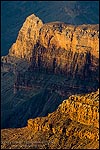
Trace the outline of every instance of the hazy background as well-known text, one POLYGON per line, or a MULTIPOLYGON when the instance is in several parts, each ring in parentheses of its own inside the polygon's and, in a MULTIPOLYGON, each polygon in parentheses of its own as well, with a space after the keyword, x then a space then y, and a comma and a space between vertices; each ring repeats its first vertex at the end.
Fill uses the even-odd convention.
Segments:
POLYGON ((22 25, 25 20, 25 18, 33 13, 41 19, 45 24, 45 22, 60 21, 73 24, 98 24, 99 22, 99 1, 1 1, 1 55, 5 55, 8 54, 9 49, 11 46, 16 40, 18 33, 22 25))

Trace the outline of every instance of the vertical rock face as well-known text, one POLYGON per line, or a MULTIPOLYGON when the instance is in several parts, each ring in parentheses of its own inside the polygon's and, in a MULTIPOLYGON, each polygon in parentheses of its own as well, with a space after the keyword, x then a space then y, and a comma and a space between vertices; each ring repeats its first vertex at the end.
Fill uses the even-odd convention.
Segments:
POLYGON ((97 25, 82 25, 78 26, 68 25, 64 23, 60 22, 55 22, 51 23, 45 24, 44 25, 40 30, 40 33, 39 40, 41 44, 42 45, 46 48, 51 47, 54 45, 57 47, 55 48, 64 48, 66 50, 72 50, 74 52, 85 53, 83 52, 91 51, 91 54, 96 55, 94 56, 98 57, 99 41, 99 26, 97 25))
POLYGON ((77 26, 67 25, 63 23, 57 22, 53 23, 49 23, 44 25, 40 30, 39 38, 35 46, 34 47, 33 54, 32 59, 33 57, 32 65, 33 63, 33 67, 47 68, 47 70, 51 70, 56 73, 62 73, 67 75, 67 76, 75 78, 76 76, 81 78, 84 79, 88 77, 91 73, 91 76, 95 74, 95 77, 98 76, 99 54, 99 38, 98 25, 85 25, 77 26))
POLYGON ((13 44, 10 50, 10 51, 9 55, 11 56, 15 56, 21 58, 26 58, 28 59, 32 54, 32 50, 34 46, 35 43, 36 45, 36 41, 39 35, 39 31, 40 29, 43 25, 42 21, 37 17, 33 14, 31 16, 27 17, 27 18, 22 27, 20 31, 19 32, 16 42, 16 43, 13 44))
POLYGON ((65 74, 70 77, 75 78, 76 76, 81 78, 84 79, 88 77, 90 75, 94 77, 95 78, 97 78, 98 74, 99 56, 99 26, 97 25, 82 25, 78 26, 68 25, 62 22, 56 22, 48 23, 43 25, 42 21, 37 17, 33 14, 27 18, 19 32, 18 37, 16 41, 12 46, 9 53, 10 56, 14 56, 20 58, 25 58, 29 61, 31 61, 31 64, 33 68, 38 67, 40 70, 45 68, 46 69, 54 72, 55 73, 61 73, 65 74))
POLYGON ((90 51, 82 52, 82 53, 75 51, 77 52, 72 51, 71 49, 67 50, 66 50, 62 48, 57 48, 54 46, 51 48, 46 49, 46 48, 40 45, 39 45, 34 49, 33 54, 32 66, 34 69, 38 67, 39 68, 42 70, 44 68, 45 68, 49 71, 51 71, 57 74, 64 74, 68 76, 66 77, 73 77, 71 78, 80 77, 82 80, 90 76, 88 75, 95 76, 96 78, 98 77, 99 59, 92 55, 90 51))

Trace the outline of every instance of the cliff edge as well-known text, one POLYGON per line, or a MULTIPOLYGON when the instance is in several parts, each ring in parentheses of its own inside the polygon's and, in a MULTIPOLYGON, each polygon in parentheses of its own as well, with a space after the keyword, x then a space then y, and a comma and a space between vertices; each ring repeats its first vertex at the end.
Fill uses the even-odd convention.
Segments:
POLYGON ((67 100, 65 100, 59 105, 58 109, 54 112, 45 117, 40 117, 34 119, 30 119, 29 118, 27 127, 23 128, 13 129, 4 129, 1 131, 2 139, 1 137, 2 148, 42 148, 47 149, 45 148, 53 149, 51 148, 61 149, 65 149, 63 148, 70 149, 98 149, 99 147, 99 118, 99 111, 98 113, 99 107, 99 89, 98 91, 83 95, 74 95, 70 96, 67 100), (10 144, 10 140, 12 140, 11 142, 10 144))

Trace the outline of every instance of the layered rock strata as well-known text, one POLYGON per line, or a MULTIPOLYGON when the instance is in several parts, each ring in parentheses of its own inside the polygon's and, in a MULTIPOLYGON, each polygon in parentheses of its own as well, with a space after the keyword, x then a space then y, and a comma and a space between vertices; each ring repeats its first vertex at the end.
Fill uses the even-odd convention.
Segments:
POLYGON ((55 128, 58 127, 54 125, 58 122, 59 122, 59 118, 60 120, 63 115, 63 118, 70 118, 69 120, 69 122, 71 118, 71 120, 79 122, 79 123, 91 126, 98 128, 99 128, 99 90, 96 92, 92 92, 91 94, 81 95, 74 95, 69 97, 69 99, 63 101, 63 102, 54 113, 50 114, 48 114, 48 117, 38 118, 37 118, 33 120, 32 119, 28 120, 28 127, 34 128, 32 129, 35 131, 39 131, 43 130, 43 131, 52 129, 54 130, 51 130, 55 132, 55 128), (51 126, 53 127, 50 127, 51 126))
MULTIPOLYGON (((98 44, 99 40, 99 29, 98 25, 85 25, 75 26, 66 24, 62 22, 55 22, 43 24, 41 20, 33 14, 27 18, 19 32, 16 42, 12 46, 9 52, 8 56, 2 57, 2 85, 4 89, 2 92, 2 99, 3 103, 8 98, 9 107, 12 102, 9 94, 9 99, 8 97, 7 88, 9 87, 10 94, 17 97, 21 101, 20 92, 22 92, 24 98, 24 93, 26 98, 26 92, 28 89, 32 89, 35 95, 34 89, 36 86, 36 90, 40 91, 40 95, 36 94, 36 101, 33 96, 26 100, 28 104, 30 99, 34 100, 36 104, 34 110, 32 105, 30 112, 32 112, 30 117, 34 117, 47 115, 48 112, 54 111, 63 99, 67 98, 69 95, 77 93, 85 93, 97 90, 99 86, 99 56, 98 54, 99 48, 98 44), (7 86, 6 78, 9 79, 9 83, 7 86), (52 96, 56 100, 52 102, 52 96), (13 76, 14 81, 9 77, 13 76), (12 83, 11 87, 8 86, 12 83), (14 72, 16 67, 16 73, 14 72), (16 89, 15 88, 15 85, 17 85, 16 89), (38 104, 39 110, 37 107, 38 104)), ((23 107, 23 103, 20 107, 20 111, 18 111, 19 106, 17 105, 16 110, 21 113, 17 115, 19 120, 21 115, 24 116, 21 111, 23 107)), ((12 122, 14 126, 17 123, 15 118, 15 124, 13 119, 9 120, 9 126, 12 122)), ((25 119, 21 119, 20 124, 23 125, 23 121, 27 120, 23 117, 25 119)), ((14 103, 18 103, 17 98, 13 99, 14 103)), ((29 96, 30 94, 29 90, 28 92, 29 96)), ((5 119, 4 126, 5 124, 6 120, 5 119)), ((4 106, 5 109, 5 103, 4 106)), ((8 103, 7 106, 8 109, 8 103)))
POLYGON ((17 40, 16 41, 12 46, 9 52, 10 57, 11 56, 14 56, 20 58, 27 58, 27 59, 32 56, 32 52, 34 45, 35 43, 36 45, 36 42, 39 36, 39 31, 40 29, 43 25, 42 21, 37 17, 33 14, 31 15, 30 16, 26 18, 25 23, 24 21, 23 25, 18 34, 17 40))
MULTIPOLYGON (((55 22, 44 24, 43 24, 41 20, 33 14, 31 16, 27 17, 27 18, 19 32, 16 42, 13 44, 9 52, 9 57, 12 57, 23 58, 27 60, 31 63, 31 66, 33 69, 38 68, 42 70, 46 69, 46 71, 50 71, 59 74, 64 74, 68 77, 74 78, 78 77, 84 80, 90 76, 89 78, 98 80, 97 75, 98 77, 99 59, 99 26, 97 25, 83 25, 75 26, 66 24, 62 22, 55 22)), ((2 57, 4 61, 6 57, 2 57)))
POLYGON ((98 113, 99 105, 99 89, 98 91, 90 93, 91 94, 81 95, 74 95, 70 96, 67 100, 64 100, 62 104, 60 104, 57 110, 46 117, 37 118, 33 119, 29 119, 27 127, 15 129, 4 129, 1 131, 2 139, 1 137, 2 148, 24 148, 28 149, 32 148, 35 149, 35 148, 39 149, 43 148, 44 149, 98 149, 99 147, 99 119, 99 111, 98 113))

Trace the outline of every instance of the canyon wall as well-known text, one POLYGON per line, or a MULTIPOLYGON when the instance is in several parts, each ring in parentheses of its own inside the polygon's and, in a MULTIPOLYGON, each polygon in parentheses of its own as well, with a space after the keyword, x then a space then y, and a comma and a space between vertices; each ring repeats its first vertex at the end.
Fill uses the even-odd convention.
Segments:
MULTIPOLYGON (((27 18, 19 32, 16 42, 12 46, 9 52, 8 56, 2 57, 2 105, 4 117, 3 123, 5 128, 6 123, 10 128, 10 124, 15 127, 25 126, 26 120, 28 118, 33 118, 39 116, 44 116, 48 114, 48 117, 40 117, 33 119, 29 119, 28 122, 27 127, 20 129, 14 129, 17 131, 19 130, 13 140, 18 139, 18 140, 27 141, 29 138, 35 141, 39 138, 44 141, 47 137, 47 141, 51 141, 49 148, 58 148, 59 144, 59 149, 64 148, 72 149, 77 148, 77 142, 81 150, 87 143, 87 147, 98 147, 97 143, 99 138, 98 134, 99 122, 99 91, 84 95, 78 95, 80 93, 86 93, 92 91, 96 91, 99 86, 99 25, 85 25, 75 26, 66 24, 62 22, 56 22, 44 24, 42 22, 39 18, 34 15, 32 15, 27 18), (15 82, 14 80, 15 76, 19 78, 20 77, 20 81, 17 85, 24 89, 21 89, 13 94, 13 90, 15 82), (14 73, 14 67, 16 67, 15 69, 20 72, 20 76, 18 76, 14 73), (58 109, 54 111, 58 105, 59 105, 58 109), (64 76, 59 76, 59 74, 66 75, 64 76), (24 140, 22 140, 22 135, 23 133, 24 140), (31 90, 27 91, 29 87, 31 90), (8 66, 12 65, 11 68, 8 66), (61 101, 66 98, 63 102, 61 101), (76 93, 77 95, 72 95, 76 93), (47 114, 51 112, 54 113, 47 114), (69 95, 71 95, 68 99, 69 95), (60 106, 59 104, 62 102, 60 106)), ((16 134, 12 131, 14 133, 10 135, 4 134, 4 142, 7 136, 8 140, 12 136, 16 134)), ((6 133, 6 129, 1 132, 6 133)), ((7 129, 9 131, 12 129, 7 129)))
POLYGON ((12 46, 9 52, 9 55, 16 55, 16 57, 24 58, 28 58, 32 56, 32 48, 34 48, 34 45, 39 42, 42 46, 46 48, 46 49, 51 48, 54 46, 58 49, 58 48, 62 48, 66 50, 66 51, 70 50, 74 52, 85 53, 90 50, 91 54, 98 58, 99 42, 99 25, 78 25, 80 26, 69 25, 62 22, 55 22, 44 24, 43 24, 41 20, 33 14, 31 16, 27 17, 21 29, 20 30, 16 41, 12 46))
MULTIPOLYGON (((85 25, 75 26, 66 24, 62 22, 55 22, 43 24, 41 20, 33 14, 27 18, 19 32, 18 37, 16 41, 12 46, 9 52, 8 56, 2 57, 2 66, 3 70, 2 76, 3 76, 2 80, 2 84, 7 84, 7 82, 4 75, 7 70, 9 72, 6 77, 9 78, 11 74, 14 78, 12 85, 12 89, 11 94, 12 96, 12 90, 19 98, 21 98, 19 93, 22 88, 27 89, 31 87, 34 93, 34 87, 38 92, 37 96, 35 100, 34 94, 32 97, 30 96, 27 102, 28 103, 31 98, 35 101, 34 110, 31 106, 31 113, 30 113, 33 118, 39 116, 45 116, 49 112, 54 111, 63 99, 68 98, 68 96, 77 93, 85 93, 98 90, 99 84, 99 29, 99 25, 85 25), (37 104, 41 108, 37 110, 37 104), (39 92, 40 88, 42 90, 39 92), (15 60, 18 59, 18 62, 15 60)), ((6 100, 5 97, 8 98, 8 93, 6 97, 7 85, 6 85, 2 93, 2 97, 3 101, 6 100), (3 94, 5 90, 5 95, 3 94)), ((21 107, 18 106, 17 110, 19 112, 18 118, 20 118, 23 105, 21 107), (18 109, 20 107, 20 112, 18 109)), ((24 119, 20 121, 20 125, 22 125, 25 119, 23 116, 24 119)), ((11 123, 15 121, 16 123, 16 119, 14 120, 12 119, 11 123)), ((26 100, 27 95, 23 96, 26 100)), ((18 102, 17 98, 14 102, 18 102)), ((79 102, 75 102, 76 106, 79 102)), ((87 119, 87 122, 92 122, 87 119)), ((81 110, 81 104, 79 104, 81 110)), ((79 115, 79 120, 81 117, 79 115)), ((83 122, 85 120, 80 120, 83 122)), ((26 95, 26 91, 22 91, 25 92, 26 95)), ((71 104, 73 109, 73 105, 71 104)))
POLYGON ((62 22, 55 22, 44 24, 42 22, 39 18, 34 15, 32 15, 27 18, 19 32, 16 42, 12 46, 9 52, 9 56, 13 56, 19 58, 24 58, 30 62, 31 64, 31 68, 35 69, 38 68, 41 70, 46 69, 46 71, 50 71, 59 74, 65 74, 69 77, 75 78, 76 76, 79 78, 84 79, 91 75, 92 76, 97 80, 99 64, 99 26, 97 25, 83 25, 75 26, 66 24, 62 22))
POLYGON ((42 69, 43 68, 47 68, 47 69, 59 74, 60 73, 68 75, 66 76, 75 78, 76 76, 79 77, 84 80, 84 79, 90 75, 92 76, 96 73, 95 77, 98 76, 98 63, 99 65, 98 59, 99 43, 98 34, 99 34, 97 25, 92 26, 88 25, 77 26, 77 27, 71 25, 67 25, 63 23, 55 22, 57 23, 49 23, 44 25, 40 30, 39 38, 37 43, 34 47, 32 61, 33 68, 38 67, 42 69))
POLYGON ((70 114, 69 115, 69 116, 72 120, 76 120, 81 123, 87 125, 93 125, 95 127, 99 128, 99 89, 98 92, 94 94, 95 93, 87 94, 86 96, 82 95, 84 96, 71 96, 70 95, 69 100, 65 100, 62 104, 61 107, 58 107, 61 109, 62 113, 70 114))
POLYGON ((84 131, 80 130, 80 132, 76 134, 78 135, 79 134, 80 138, 82 135, 91 138, 89 139, 95 138, 96 134, 94 131, 95 128, 99 129, 99 89, 97 92, 93 92, 89 94, 83 95, 73 95, 69 97, 69 99, 63 101, 62 104, 59 105, 58 109, 54 112, 50 114, 49 113, 47 117, 43 117, 39 118, 39 117, 35 119, 29 119, 28 122, 28 128, 31 128, 34 132, 43 131, 52 131, 52 133, 56 134, 57 132, 60 133, 66 133, 66 135, 69 135, 70 133, 67 129, 69 125, 70 125, 73 120, 74 124, 76 122, 82 125, 82 124, 86 126, 85 128, 88 128, 88 126, 91 130, 91 126, 93 130, 90 132, 86 130, 85 131, 84 133, 80 133, 84 131))
MULTIPOLYGON (((71 96, 60 104, 57 110, 52 113, 49 113, 48 116, 44 117, 38 117, 34 119, 29 119, 28 122, 27 126, 22 128, 4 129, 1 130, 1 144, 2 148, 24 148, 28 149, 32 148, 37 149, 99 149, 99 89, 98 91, 87 94, 81 95, 73 95, 71 96)), ((20 120, 16 120, 17 122, 20 120)))

